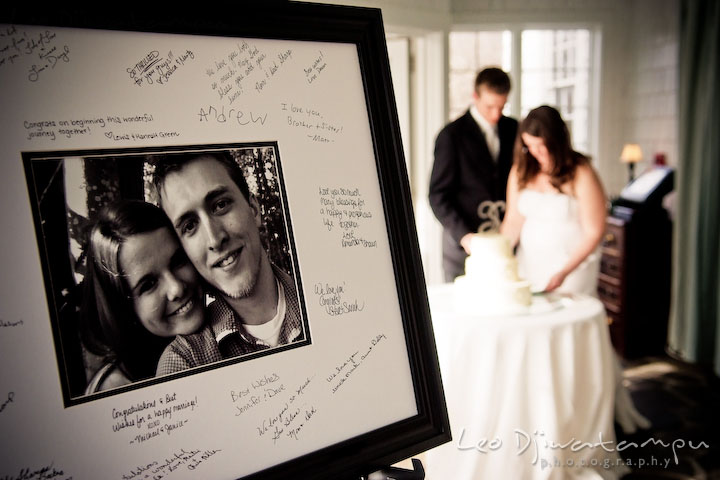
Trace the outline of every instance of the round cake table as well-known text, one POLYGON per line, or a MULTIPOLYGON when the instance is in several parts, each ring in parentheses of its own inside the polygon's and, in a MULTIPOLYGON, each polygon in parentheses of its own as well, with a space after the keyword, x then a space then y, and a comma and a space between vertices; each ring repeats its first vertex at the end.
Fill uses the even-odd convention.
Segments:
POLYGON ((590 297, 550 295, 536 298, 528 314, 503 317, 459 315, 454 308, 452 284, 428 288, 432 316, 453 441, 424 453, 427 480, 460 479, 544 479, 593 478, 614 479, 627 470, 617 453, 613 423, 613 412, 615 383, 613 363, 614 357, 602 302, 590 297))

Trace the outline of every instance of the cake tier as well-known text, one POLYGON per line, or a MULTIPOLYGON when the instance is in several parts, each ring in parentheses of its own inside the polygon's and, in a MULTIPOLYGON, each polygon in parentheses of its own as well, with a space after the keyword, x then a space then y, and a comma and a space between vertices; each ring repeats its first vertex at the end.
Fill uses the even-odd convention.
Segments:
POLYGON ((470 244, 470 250, 472 254, 485 255, 496 257, 512 257, 513 254, 509 239, 497 232, 484 232, 475 234, 472 236, 470 244))
POLYGON ((517 261, 515 257, 495 257, 487 255, 479 255, 475 253, 467 257, 465 263, 465 275, 479 284, 495 283, 504 281, 515 282, 519 281, 517 261))
POLYGON ((488 316, 489 315, 512 315, 528 313, 532 300, 529 282, 525 281, 497 281, 493 284, 479 283, 465 276, 455 278, 454 287, 454 302, 456 311, 463 314, 488 316))

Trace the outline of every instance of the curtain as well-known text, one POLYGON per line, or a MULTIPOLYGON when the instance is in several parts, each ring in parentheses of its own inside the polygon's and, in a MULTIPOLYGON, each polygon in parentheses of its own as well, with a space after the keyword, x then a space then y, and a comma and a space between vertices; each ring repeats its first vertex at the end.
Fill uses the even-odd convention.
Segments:
POLYGON ((673 303, 670 322, 668 343, 671 351, 686 360, 698 363, 712 365, 716 373, 720 374, 720 155, 718 144, 720 136, 720 75, 718 69, 718 57, 720 53, 720 2, 713 0, 682 0, 681 7, 679 57, 679 158, 676 181, 678 211, 674 236, 674 262, 673 303))

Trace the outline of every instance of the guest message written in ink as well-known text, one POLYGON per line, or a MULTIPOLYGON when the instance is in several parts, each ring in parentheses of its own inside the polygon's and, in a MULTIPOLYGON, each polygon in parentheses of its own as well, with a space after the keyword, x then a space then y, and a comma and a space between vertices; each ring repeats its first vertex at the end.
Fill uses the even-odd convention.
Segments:
POLYGON ((111 115, 87 117, 56 119, 24 120, 23 125, 27 133, 27 140, 33 141, 41 138, 53 140, 64 138, 69 139, 80 136, 85 137, 101 133, 109 140, 113 142, 146 142, 150 140, 161 139, 165 140, 180 137, 179 132, 172 130, 142 130, 155 121, 154 116, 147 113, 138 113, 136 114, 111 115))
POLYGON ((309 140, 316 143, 333 143, 340 136, 344 133, 344 127, 340 122, 333 121, 322 112, 309 105, 300 105, 293 102, 284 102, 280 104, 281 108, 281 113, 286 116, 287 125, 297 130, 304 132, 309 140))
POLYGON ((236 417, 243 417, 247 415, 258 418, 254 433, 260 438, 271 440, 273 445, 278 445, 287 441, 299 441, 305 434, 306 430, 317 414, 317 410, 307 392, 311 389, 314 376, 307 377, 299 383, 295 380, 287 381, 282 378, 276 373, 271 373, 257 378, 249 384, 241 385, 236 389, 230 391, 231 402, 234 408, 233 412, 236 417))
POLYGON ((9 321, 2 318, 0 318, 0 328, 10 328, 22 326, 24 324, 24 320, 20 319, 15 321, 9 321))
POLYGON ((160 86, 169 83, 172 77, 178 73, 185 65, 191 62, 195 59, 195 54, 190 49, 186 49, 174 53, 172 49, 165 54, 160 54, 158 50, 153 50, 144 55, 133 65, 126 68, 126 72, 133 83, 139 87, 150 85, 160 86))
POLYGON ((17 473, 7 474, 0 473, 0 480, 73 480, 73 476, 65 473, 62 468, 60 468, 52 463, 46 466, 22 468, 17 473))
POLYGON ((348 381, 352 378, 355 373, 371 355, 387 338, 385 334, 378 334, 372 338, 368 345, 364 349, 355 351, 347 356, 342 362, 335 366, 334 370, 326 376, 326 381, 331 390, 332 394, 338 393, 348 381))
POLYGON ((260 93, 293 61, 293 50, 288 48, 280 51, 261 50, 256 44, 243 40, 236 44, 234 48, 223 57, 215 59, 213 63, 206 66, 205 72, 210 82, 211 89, 215 92, 219 101, 232 105, 245 93, 251 91, 260 93))
POLYGON ((336 284, 319 282, 314 285, 314 292, 320 305, 322 306, 327 314, 331 316, 337 316, 349 313, 364 311, 365 305, 365 300, 361 301, 349 295, 347 283, 343 282, 336 284))
POLYGON ((193 414, 199 409, 197 396, 189 397, 179 397, 177 393, 172 393, 149 400, 144 400, 119 408, 113 408, 111 412, 112 422, 112 431, 118 434, 125 435, 130 444, 140 444, 156 438, 169 436, 189 423, 193 414))
POLYGON ((181 471, 189 471, 200 475, 200 471, 195 472, 201 464, 205 463, 222 451, 218 449, 193 449, 187 450, 183 448, 160 460, 156 460, 133 467, 129 472, 122 474, 121 480, 158 480, 171 477, 173 473, 181 471))
MULTIPOLYGON (((9 413, 15 401, 15 392, 10 391, 5 394, 0 393, 0 415, 4 414, 7 412, 9 413)), ((0 328, 5 329, 12 329, 23 326, 25 322, 21 319, 16 321, 8 321, 0 318, 0 328)), ((7 478, 13 478, 12 476, 7 478)))
POLYGON ((15 400, 15 393, 11 391, 9 392, 8 392, 5 398, 0 401, 0 414, 2 414, 5 410, 9 408, 10 404, 12 404, 15 400))
POLYGON ((319 186, 319 210, 323 225, 328 231, 337 235, 341 248, 377 248, 377 240, 365 237, 362 231, 364 225, 373 218, 373 213, 367 209, 365 201, 359 188, 327 187, 319 186))
POLYGON ((58 39, 57 34, 51 30, 45 30, 30 33, 25 29, 14 26, 2 26, 0 30, 0 68, 12 68, 16 66, 22 69, 28 81, 34 83, 44 79, 53 70, 69 63, 71 59, 71 48, 58 39))

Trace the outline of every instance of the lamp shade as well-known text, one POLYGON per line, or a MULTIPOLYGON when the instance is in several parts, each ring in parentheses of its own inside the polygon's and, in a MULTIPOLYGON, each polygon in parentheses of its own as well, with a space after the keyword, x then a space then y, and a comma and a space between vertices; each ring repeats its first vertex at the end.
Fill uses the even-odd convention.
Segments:
POLYGON ((642 159, 642 150, 638 144, 625 144, 621 153, 620 160, 624 163, 639 163, 642 159))

